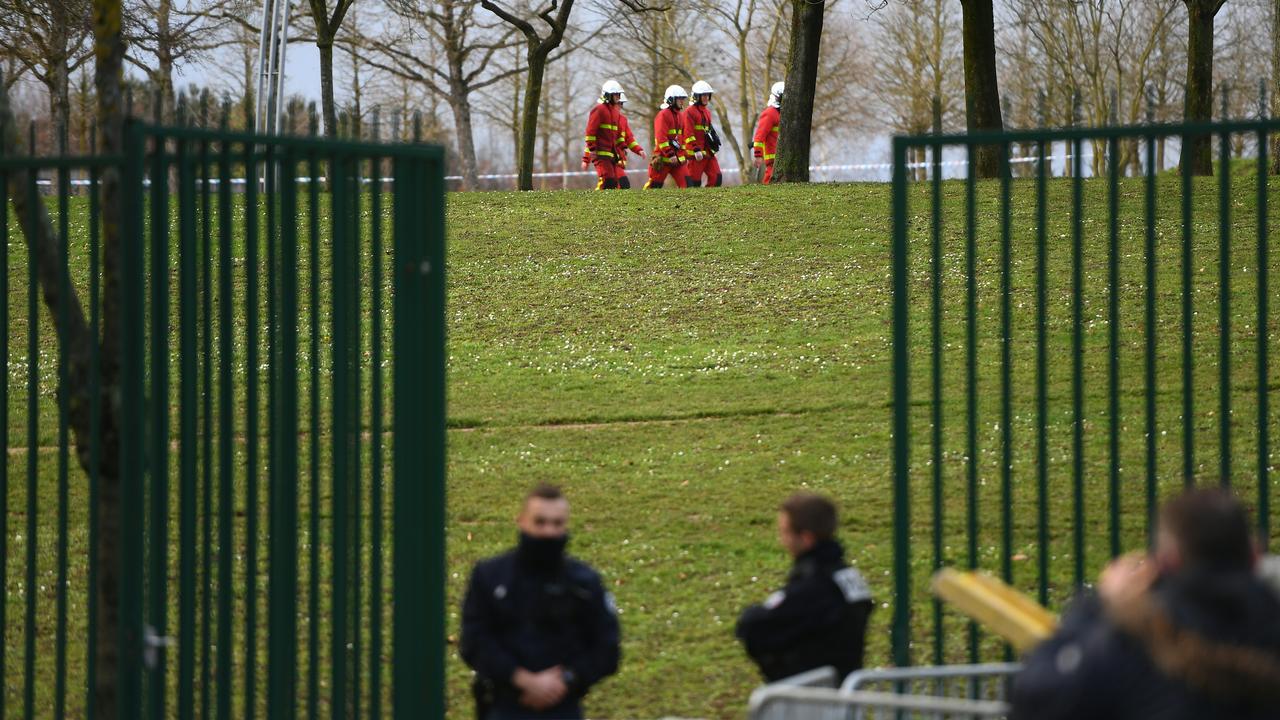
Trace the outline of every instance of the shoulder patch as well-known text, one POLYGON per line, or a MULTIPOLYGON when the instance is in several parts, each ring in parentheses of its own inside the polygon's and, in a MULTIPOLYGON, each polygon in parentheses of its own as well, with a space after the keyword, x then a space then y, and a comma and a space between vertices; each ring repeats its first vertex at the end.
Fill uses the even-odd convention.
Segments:
POLYGON ((846 567, 833 574, 832 579, 841 591, 846 601, 850 604, 865 601, 870 601, 872 597, 869 587, 865 580, 857 570, 851 567, 846 567))

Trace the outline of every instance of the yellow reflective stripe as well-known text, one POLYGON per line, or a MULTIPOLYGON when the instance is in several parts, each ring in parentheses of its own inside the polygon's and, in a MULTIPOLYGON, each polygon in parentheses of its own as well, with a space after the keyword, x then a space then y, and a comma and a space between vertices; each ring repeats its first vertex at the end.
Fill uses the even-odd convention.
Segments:
POLYGON ((700 130, 704 131, 710 128, 707 126, 699 125, 695 125, 692 127, 696 130, 700 130))
POLYGON ((768 160, 774 159, 776 156, 776 154, 766 154, 768 153, 764 154, 763 159, 768 160))
POLYGON ((615 157, 614 153, 607 151, 600 150, 596 151, 596 155, 611 157, 615 157))
POLYGON ((753 147, 760 148, 761 148, 765 147, 765 143, 761 141, 758 141, 753 143, 753 147))
POLYGON ((677 135, 679 131, 678 129, 671 129, 666 132, 670 135, 677 135))
POLYGON ((694 142, 694 138, 691 136, 687 136, 685 139, 685 144, 690 144, 694 142))
POLYGON ((597 136, 593 135, 585 135, 585 140, 589 142, 597 139, 597 136))
POLYGON ((601 123, 599 127, 606 129, 617 131, 619 129, 617 125, 607 124, 601 123))
POLYGON ((776 133, 774 134, 779 133, 780 129, 778 128, 780 127, 775 125, 772 129, 771 132, 776 133))

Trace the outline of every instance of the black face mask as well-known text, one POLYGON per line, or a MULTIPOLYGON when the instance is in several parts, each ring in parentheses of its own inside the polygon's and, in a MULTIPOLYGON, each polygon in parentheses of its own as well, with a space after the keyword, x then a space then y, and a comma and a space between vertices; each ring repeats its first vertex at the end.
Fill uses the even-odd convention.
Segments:
POLYGON ((519 538, 517 552, 521 562, 535 568, 542 569, 553 569, 562 563, 565 551, 569 538, 567 533, 559 537, 549 538, 535 538, 521 531, 519 538))

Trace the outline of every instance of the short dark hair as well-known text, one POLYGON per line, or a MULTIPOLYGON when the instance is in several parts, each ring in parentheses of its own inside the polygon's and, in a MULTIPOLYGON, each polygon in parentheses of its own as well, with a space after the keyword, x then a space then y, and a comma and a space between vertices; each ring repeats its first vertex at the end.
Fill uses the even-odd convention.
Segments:
POLYGON ((1165 504, 1161 514, 1161 520, 1176 542, 1184 564, 1189 567, 1214 571, 1251 571, 1254 561, 1254 547, 1247 510, 1231 492, 1220 488, 1189 490, 1165 504))
POLYGON ((540 482, 531 488, 526 495, 524 501, 524 505, 535 498, 546 500, 558 500, 566 498, 560 486, 545 482, 540 482))
POLYGON ((796 492, 786 499, 781 505, 780 509, 787 514, 793 533, 810 532, 819 540, 827 540, 833 538, 837 527, 837 513, 835 505, 827 497, 811 492, 796 492))

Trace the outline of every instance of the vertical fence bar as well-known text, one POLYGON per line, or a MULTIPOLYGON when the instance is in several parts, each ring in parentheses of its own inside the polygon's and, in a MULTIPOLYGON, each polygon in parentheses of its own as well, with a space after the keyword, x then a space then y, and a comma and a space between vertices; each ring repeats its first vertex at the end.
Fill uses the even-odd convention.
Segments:
MULTIPOLYGON (((319 703, 319 665, 320 639, 319 635, 320 549, 321 476, 319 471, 320 455, 320 376, 319 372, 320 352, 319 338, 320 330, 320 278, 319 183, 315 181, 320 172, 317 152, 313 148, 308 155, 308 173, 311 179, 308 188, 308 237, 310 326, 309 330, 310 374, 308 387, 310 408, 310 460, 309 555, 308 634, 308 696, 307 718, 317 718, 319 703)), ((310 119, 310 133, 313 138, 316 134, 316 119, 313 112, 310 119)))
MULTIPOLYGON (((441 158, 398 158, 395 165, 395 200, 394 359, 394 507, 393 712, 396 720, 444 715, 444 618, 445 404, 445 366, 443 352, 445 333, 444 183, 441 158), (421 442, 404 442, 411 437, 421 442)), ((895 141, 895 177, 903 179, 905 150, 895 141)), ((906 652, 905 625, 895 624, 895 650, 906 652)), ((895 600, 896 612, 910 601, 908 593, 900 591, 895 600)), ((895 413, 907 413, 906 403, 895 405, 895 413)), ((896 525, 896 532, 906 532, 905 524, 896 525)), ((899 590, 907 573, 898 575, 899 590)), ((896 562, 904 563, 907 557, 899 555, 896 562)), ((895 442, 906 436, 896 433, 895 442)))
MULTIPOLYGON (((1012 417, 1011 400, 1011 317, 1010 294, 1011 250, 1011 214, 1010 201, 1011 183, 1010 146, 1006 141, 1001 148, 1000 203, 1000 355, 1001 394, 1000 409, 1001 456, 1000 469, 1001 497, 1001 575, 1005 582, 1012 582, 1012 560, 1013 550, 1012 527, 1012 445, 1011 422, 1012 417)), ((1006 656, 1010 655, 1012 649, 1006 644, 1006 656)))
POLYGON ((121 370, 119 420, 120 424, 120 539, 121 543, 119 672, 119 712, 122 717, 139 717, 142 713, 143 608, 144 550, 143 522, 145 455, 145 435, 140 427, 129 425, 128 418, 143 418, 146 411, 144 395, 144 313, 145 309, 142 192, 145 143, 141 124, 127 120, 125 125, 124 160, 122 178, 121 277, 121 370))
MULTIPOLYGON (((911 617, 910 542, 909 442, 910 438, 908 315, 907 232, 906 143, 896 137, 893 142, 893 243, 892 260, 893 314, 893 398, 894 548, 894 599, 892 629, 893 663, 901 668, 910 665, 910 621, 911 617)), ((396 362, 396 422, 398 431, 401 422, 400 395, 401 364, 396 362)), ((396 553, 397 589, 399 585, 401 551, 397 542, 396 553)), ((399 466, 402 442, 395 445, 397 457, 396 478, 404 470, 399 466)), ((397 322, 401 313, 401 289, 396 290, 397 322)), ((395 338, 397 347, 403 342, 398 324, 395 338)), ((397 196, 397 219, 404 208, 397 196)), ((400 503, 397 496, 396 511, 398 521, 401 513, 400 503)), ((399 611, 395 625, 399 634, 399 611)), ((401 490, 398 480, 396 487, 398 497, 401 490)), ((401 234, 397 227, 397 245, 401 234)), ((397 521, 397 533, 401 530, 397 521)))
MULTIPOLYGON (((59 257, 58 278, 59 292, 57 332, 58 338, 58 380, 57 399, 58 403, 57 530, 57 568, 55 654, 54 718, 65 717, 66 704, 67 594, 68 516, 69 410, 67 393, 68 377, 68 325, 70 321, 69 236, 69 200, 71 188, 67 166, 58 169, 58 195, 59 217, 58 227, 59 257)), ((67 138, 65 125, 57 129, 60 155, 67 156, 67 138)), ((0 341, 7 342, 7 336, 0 341)))
MULTIPOLYGON (((383 264, 381 159, 375 155, 370 162, 372 179, 370 195, 371 213, 371 285, 372 289, 371 366, 371 537, 372 555, 370 573, 370 691, 369 718, 383 718, 381 692, 382 678, 383 550, 382 542, 383 524, 383 383, 382 346, 383 340, 382 297, 385 290, 382 271, 383 264)), ((380 117, 375 109, 374 122, 374 141, 380 141, 380 117)))
MULTIPOLYGON (((970 569, 978 568, 978 533, 977 418, 976 275, 976 154, 974 145, 966 145, 967 161, 967 174, 965 188, 965 363, 966 413, 965 429, 966 477, 967 563, 970 569)), ((968 646, 970 662, 978 662, 979 636, 977 624, 971 621, 968 625, 968 646)))
MULTIPOLYGON (((361 289, 363 285, 361 274, 361 261, 362 249, 360 227, 361 212, 360 163, 355 157, 348 161, 351 166, 350 208, 345 214, 350 225, 349 240, 351 249, 348 259, 347 281, 349 286, 349 302, 347 310, 347 323, 350 336, 350 405, 348 409, 351 427, 350 442, 351 446, 349 483, 351 523, 350 530, 351 576, 351 674, 352 680, 350 717, 360 717, 362 679, 362 548, 362 521, 361 444, 362 426, 361 364, 361 289)), ((352 118, 358 138, 358 118, 352 118)))
POLYGON ((1223 132, 1220 139, 1219 198, 1220 202, 1219 213, 1220 236, 1219 241, 1219 311, 1220 355, 1219 434, 1220 483, 1225 486, 1232 484, 1231 441, 1232 386, 1230 348, 1231 344, 1230 283, 1231 260, 1230 241, 1230 133, 1223 132))
MULTIPOLYGON (((211 173, 208 137, 199 140, 200 194, 200 325, 201 347, 200 351, 201 403, 201 572, 200 710, 202 720, 210 718, 213 698, 211 651, 213 643, 212 607, 213 583, 213 462, 213 401, 212 302, 213 289, 212 258, 212 195, 209 190, 211 173)), ((207 119, 207 108, 202 108, 202 121, 207 119)))
POLYGON ((257 666, 258 551, 259 457, 259 332, 258 178, 259 168, 254 143, 245 143, 243 147, 243 163, 246 180, 244 194, 245 226, 245 315, 246 473, 246 545, 245 552, 246 602, 244 624, 244 720, 253 720, 256 714, 257 666))
MULTIPOLYGON (((37 575, 38 484, 37 480, 39 440, 38 436, 39 402, 38 388, 39 372, 38 338, 39 330, 38 282, 37 219, 39 214, 33 211, 30 215, 27 233, 28 289, 27 428, 26 458, 27 462, 26 553, 24 651, 24 719, 31 720, 35 715, 35 644, 37 597, 37 575)), ((33 205, 38 202, 37 169, 33 168, 28 173, 28 195, 33 205)), ((34 153, 35 143, 34 122, 29 129, 30 139, 29 152, 34 153)))
MULTIPOLYGON (((150 511, 149 574, 150 604, 149 623, 158 637, 167 635, 168 600, 169 498, 169 360, 170 352, 169 213, 167 142, 165 135, 157 133, 153 135, 153 153, 151 166, 150 209, 151 260, 150 277, 151 288, 150 311, 151 329, 150 346, 151 382, 150 511)), ((155 718, 163 717, 165 705, 167 654, 165 647, 156 647, 148 691, 149 714, 155 718)))
MULTIPOLYGON (((1195 484, 1195 449, 1194 381, 1193 348, 1194 331, 1193 320, 1193 252, 1193 210, 1192 199, 1193 185, 1191 173, 1184 170, 1181 174, 1182 232, 1182 316, 1183 334, 1182 338, 1183 404, 1183 462, 1184 486, 1195 484)), ((1185 134, 1182 138, 1183 148, 1187 147, 1189 138, 1185 134)))
POLYGON ((195 170, 189 141, 181 138, 175 147, 178 170, 179 285, 178 300, 179 350, 179 582, 178 689, 177 713, 180 720, 191 720, 195 717, 197 540, 198 450, 198 350, 197 346, 198 250, 196 219, 195 170))
POLYGON ((1148 136, 1146 140, 1146 163, 1148 170, 1145 183, 1145 267, 1146 271, 1145 294, 1145 365, 1146 471, 1145 481, 1147 526, 1149 535, 1155 524, 1157 485, 1157 407, 1156 403, 1157 395, 1157 325, 1156 308, 1157 286, 1156 224, 1157 197, 1156 178, 1154 173, 1155 157, 1154 137, 1148 136))
POLYGON ((1119 242, 1119 138, 1113 135, 1108 142, 1108 342, 1109 349, 1108 366, 1108 449, 1109 533, 1110 557, 1119 556, 1121 547, 1120 492, 1120 453, 1119 372, 1119 242))
POLYGON ((280 337, 279 404, 276 414, 275 429, 279 430, 279 473, 271 483, 270 522, 270 585, 271 601, 269 607, 269 715, 273 718, 293 718, 296 713, 297 608, 296 603, 298 581, 297 468, 297 295, 297 182, 296 176, 297 159, 291 146, 285 149, 280 176, 281 187, 280 298, 280 337))
MULTIPOLYGON (((97 594, 98 567, 97 563, 100 438, 100 344, 99 337, 100 315, 100 255, 98 183, 99 170, 96 164, 89 170, 89 292, 90 296, 89 393, 89 461, 88 482, 89 516, 88 592, 86 656, 86 719, 91 720, 95 717, 93 698, 96 680, 97 594)), ((3 309, 0 336, 8 339, 8 252, 6 241, 0 252, 0 305, 3 309)), ((8 381, 0 383, 0 425, 8 428, 8 381)), ((7 497, 7 461, 0 464, 3 479, 0 483, 0 496, 7 497)), ((0 351, 0 367, 8 367, 8 345, 7 340, 0 351)), ((90 132, 90 155, 96 155, 96 128, 90 132)), ((0 433, 3 455, 7 458, 7 433, 0 433)), ((0 501, 0 515, 7 513, 7 501, 0 501)), ((7 223, 0 212, 0 227, 7 227, 7 223)), ((0 653, 0 674, 4 671, 3 655, 0 653)), ((0 522, 0 536, 5 535, 4 524, 0 522)), ((0 627, 4 626, 3 613, 0 609, 0 627)), ((0 647, 5 643, 0 630, 0 647)), ((0 176, 0 187, 7 185, 0 176)), ((0 706, 0 720, 4 717, 0 706)))
POLYGON ((1047 467, 1049 460, 1045 425, 1047 420, 1046 305, 1046 236, 1047 192, 1045 140, 1041 139, 1037 144, 1035 284, 1036 388, 1036 461, 1038 552, 1038 599, 1041 605, 1048 605, 1049 540, 1048 523, 1048 482, 1047 467))
POLYGON ((332 619, 331 646, 331 707, 335 714, 346 716, 348 709, 348 590, 349 514, 350 450, 348 433, 352 432, 349 413, 349 330, 347 321, 348 285, 345 276, 352 248, 347 237, 348 227, 344 212, 336 209, 347 207, 348 184, 346 156, 330 154, 328 165, 332 206, 335 210, 332 225, 332 333, 333 341, 331 458, 332 466, 332 565, 331 588, 332 619))
MULTIPOLYGON (((0 366, 6 369, 5 377, 0 382, 0 435, 0 495, 0 581, 7 583, 8 574, 9 534, 9 404, 9 306, 9 173, 0 167, 0 339, 0 366)), ((8 677, 8 644, 7 621, 8 597, 7 592, 0 600, 0 677, 8 677)), ((96 526, 94 522, 96 504, 91 504, 90 573, 90 588, 97 587, 91 583, 96 577, 93 552, 96 526)), ((4 159, 7 134, 9 128, 4 116, 0 116, 0 159, 4 159)), ((0 701, 0 720, 6 717, 6 701, 0 701)), ((90 639, 94 629, 91 606, 90 639)), ((91 199, 91 216, 93 206, 91 199)))
POLYGON ((1083 185, 1082 142, 1077 138, 1071 145, 1072 161, 1071 296, 1071 349, 1072 455, 1074 587, 1080 587, 1084 582, 1084 530, 1085 516, 1083 466, 1083 357, 1082 353, 1083 237, 1083 185))
POLYGON ((1264 127, 1258 132, 1257 201, 1258 305, 1257 309, 1258 355, 1257 371, 1258 405, 1258 508, 1259 535, 1263 553, 1267 551, 1270 538, 1270 513, 1269 490, 1270 461, 1269 356, 1269 219, 1268 215, 1269 133, 1264 127))
MULTIPOLYGON (((216 679, 217 688, 216 711, 219 720, 230 720, 232 713, 232 610, 233 588, 232 584, 234 495, 234 461, 233 352, 234 323, 233 314, 231 171, 231 144, 223 137, 218 144, 218 311, 218 347, 219 361, 218 376, 218 605, 216 679)), ((227 111, 224 107, 222 125, 224 133, 227 125, 227 111)))
MULTIPOLYGON (((942 181, 941 164, 942 146, 936 143, 932 145, 933 169, 931 184, 931 213, 933 218, 931 240, 931 309, 930 338, 932 359, 931 366, 931 445, 932 498, 933 524, 933 568, 936 573, 944 564, 943 452, 942 335, 942 246, 941 242, 943 221, 942 206, 942 181)), ((945 640, 942 603, 936 596, 932 601, 934 632, 934 646, 933 661, 935 665, 943 665, 945 660, 945 640)))

